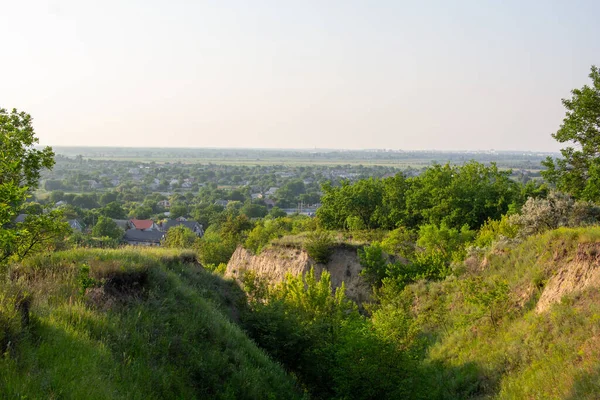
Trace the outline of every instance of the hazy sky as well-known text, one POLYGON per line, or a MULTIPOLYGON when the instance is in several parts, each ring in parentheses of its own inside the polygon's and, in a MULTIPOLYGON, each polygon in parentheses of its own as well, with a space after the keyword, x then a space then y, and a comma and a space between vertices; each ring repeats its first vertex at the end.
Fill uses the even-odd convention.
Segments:
POLYGON ((559 126, 565 112, 559 99, 569 96, 570 89, 587 84, 590 65, 600 63, 600 1, 482 1, 351 1, 170 0, 33 1, 0 0, 0 107, 24 110, 33 115, 37 134, 43 144, 121 146, 434 149, 505 149, 555 151, 561 147, 550 136, 559 126))

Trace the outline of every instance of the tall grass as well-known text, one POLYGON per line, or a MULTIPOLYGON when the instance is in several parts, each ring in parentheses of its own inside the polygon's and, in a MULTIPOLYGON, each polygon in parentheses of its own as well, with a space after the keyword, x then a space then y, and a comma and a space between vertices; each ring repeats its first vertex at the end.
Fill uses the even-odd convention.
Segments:
POLYGON ((236 286, 202 269, 198 264, 188 262, 194 257, 176 250, 127 248, 122 250, 78 249, 34 257, 19 265, 11 267, 0 287, 0 316, 6 320, 5 344, 0 362, 0 398, 146 399, 189 398, 256 399, 301 397, 292 378, 250 341, 234 322, 237 307, 243 306, 243 294, 236 290, 236 286), (15 311, 15 297, 9 293, 26 292, 31 297, 30 320, 24 325, 15 311), (84 264, 89 266, 89 287, 82 292, 80 276, 84 264))

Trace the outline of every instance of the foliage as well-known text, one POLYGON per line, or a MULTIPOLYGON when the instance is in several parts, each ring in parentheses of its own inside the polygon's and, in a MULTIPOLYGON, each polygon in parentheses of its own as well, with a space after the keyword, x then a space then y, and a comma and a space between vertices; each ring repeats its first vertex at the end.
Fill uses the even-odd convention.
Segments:
POLYGON ((377 242, 374 242, 370 245, 358 250, 358 255, 362 268, 361 275, 364 276, 368 283, 372 285, 379 286, 384 278, 386 277, 388 260, 387 254, 385 254, 381 244, 377 242))
POLYGON ((248 202, 241 208, 240 212, 245 215, 249 218, 261 218, 266 216, 267 214, 267 208, 268 207, 257 204, 255 204, 248 202))
POLYGON ((278 218, 276 219, 269 219, 259 223, 257 223, 253 230, 248 233, 244 246, 255 254, 261 253, 259 252, 274 239, 279 238, 292 231, 291 219, 287 218, 278 218))
POLYGON ((360 180, 354 183, 344 182, 338 187, 323 185, 322 207, 318 209, 317 214, 323 226, 328 229, 349 229, 348 222, 354 227, 394 229, 403 226, 413 229, 423 224, 445 225, 451 228, 460 229, 464 224, 473 229, 479 228, 489 218, 498 219, 512 206, 519 206, 523 200, 519 184, 509 179, 511 171, 500 171, 494 163, 488 166, 473 161, 460 166, 443 165, 436 164, 417 177, 406 178, 399 174, 394 177, 379 180, 369 179, 360 180))
POLYGON ((511 239, 516 237, 519 232, 519 227, 509 215, 505 215, 499 220, 488 220, 480 229, 473 244, 478 247, 489 247, 494 242, 502 238, 507 238, 511 239))
POLYGON ((24 222, 14 223, 17 217, 23 210, 26 201, 37 187, 42 169, 50 169, 54 164, 54 154, 49 146, 39 150, 35 146, 38 142, 32 124, 32 119, 30 115, 13 109, 10 113, 0 107, 0 265, 21 259, 33 252, 39 251, 44 248, 52 247, 55 241, 63 238, 69 230, 68 224, 62 222, 62 215, 60 210, 50 210, 46 213, 28 215, 24 222))
POLYGON ((407 285, 422 280, 438 280, 443 279, 450 275, 451 271, 449 265, 446 254, 436 251, 420 252, 416 253, 413 259, 407 263, 399 262, 391 263, 386 266, 385 277, 381 282, 395 286, 398 290, 402 290, 407 285))
POLYGON ((288 214, 286 212, 275 206, 269 211, 268 216, 272 218, 277 218, 284 217, 288 214))
POLYGON ((423 249, 426 253, 438 253, 448 260, 456 259, 461 260, 464 256, 465 245, 473 240, 476 234, 475 232, 470 230, 466 224, 460 229, 450 228, 444 224, 440 227, 430 224, 420 226, 417 245, 423 249))
POLYGON ((323 185, 324 194, 321 201, 322 205, 317 211, 317 215, 325 228, 330 229, 344 229, 349 218, 354 219, 355 223, 368 228, 373 228, 378 226, 375 220, 375 213, 382 200, 383 193, 383 189, 381 181, 373 179, 365 179, 352 184, 347 181, 342 182, 341 187, 334 187, 328 184, 323 185))
POLYGON ((210 265, 208 264, 218 265, 223 263, 227 264, 237 245, 236 241, 229 237, 225 238, 218 234, 207 230, 202 238, 195 243, 197 243, 199 258, 202 265, 210 265))
POLYGON ((573 227, 583 226, 597 223, 600 217, 600 208, 591 202, 576 201, 568 195, 558 192, 551 192, 546 199, 541 198, 539 199, 529 198, 522 208, 520 213, 510 217, 510 223, 519 227, 519 235, 525 237, 542 232, 564 226, 573 227))
POLYGON ((476 306, 478 310, 474 317, 477 318, 485 317, 489 318, 493 326, 497 327, 499 320, 507 311, 509 304, 509 286, 505 281, 496 279, 491 281, 484 281, 481 277, 467 279, 462 282, 462 290, 466 302, 476 306))
POLYGON ((180 217, 184 217, 188 216, 188 208, 186 204, 179 202, 175 202, 177 203, 172 204, 169 210, 170 214, 169 217, 173 219, 175 219, 180 217))
POLYGON ((83 263, 79 268, 78 279, 78 283, 80 287, 80 294, 83 295, 85 294, 87 289, 94 287, 99 283, 92 277, 90 277, 90 265, 83 263))
POLYGON ((251 273, 245 278, 251 299, 250 312, 244 316, 244 324, 254 340, 299 377, 302 382, 316 398, 355 398, 359 399, 382 398, 404 398, 414 390, 408 383, 411 379, 411 365, 409 360, 391 344, 382 340, 373 332, 367 320, 358 314, 355 307, 344 297, 344 286, 332 293, 330 274, 324 271, 319 280, 315 278, 313 269, 305 277, 289 275, 282 284, 265 288, 264 284, 255 282, 257 276, 251 273))
POLYGON ((116 239, 107 237, 94 237, 81 233, 77 232, 69 236, 67 243, 70 247, 97 248, 101 248, 114 249, 120 246, 121 242, 120 238, 116 239))
POLYGON ((119 203, 115 201, 112 201, 107 204, 100 210, 100 214, 106 217, 114 219, 126 219, 127 215, 125 211, 119 203))
POLYGON ((554 160, 550 156, 542 164, 548 169, 542 172, 545 179, 554 184, 560 190, 568 193, 577 199, 596 201, 600 200, 600 161, 598 157, 600 150, 600 69, 592 65, 589 77, 592 82, 591 86, 585 85, 580 89, 572 89, 572 98, 561 100, 566 110, 566 115, 558 131, 551 136, 560 143, 569 143, 573 145, 560 150, 563 158, 554 160))
POLYGON ((96 237, 107 237, 113 239, 120 239, 124 236, 124 231, 110 218, 102 216, 98 217, 98 221, 92 230, 92 235, 96 237))
POLYGON ((333 251, 334 242, 330 233, 326 231, 319 230, 308 233, 308 234, 304 243, 304 247, 310 257, 319 263, 327 263, 333 251))
POLYGON ((169 248, 191 248, 194 244, 197 239, 196 234, 192 230, 187 227, 183 225, 178 225, 170 228, 166 233, 163 241, 163 245, 169 248))
POLYGON ((59 392, 68 398, 103 399, 148 399, 213 398, 218 399, 301 398, 294 379, 289 376, 247 337, 231 320, 230 311, 233 306, 240 306, 244 296, 235 285, 205 271, 201 267, 183 262, 181 252, 161 249, 129 249, 115 250, 80 249, 31 257, 21 265, 12 267, 12 273, 23 277, 24 288, 10 287, 0 280, 0 347, 7 338, 11 345, 0 348, 0 398, 55 398, 59 392), (96 280, 95 287, 88 290, 83 297, 78 294, 84 285, 90 288, 91 281, 82 282, 82 278, 96 280), (23 320, 21 315, 29 315, 28 320, 23 320))
POLYGON ((211 272, 215 273, 219 275, 224 275, 226 271, 227 267, 227 263, 221 263, 217 265, 213 264, 204 264, 203 267, 207 270, 211 272))
POLYGON ((366 229, 365 225, 363 221, 360 217, 356 216, 348 216, 346 219, 346 226, 349 231, 360 231, 366 229))
POLYGON ((415 246, 417 238, 417 234, 403 227, 400 227, 389 232, 381 242, 382 249, 389 254, 393 254, 404 258, 408 260, 412 259, 413 256, 416 249, 415 246))

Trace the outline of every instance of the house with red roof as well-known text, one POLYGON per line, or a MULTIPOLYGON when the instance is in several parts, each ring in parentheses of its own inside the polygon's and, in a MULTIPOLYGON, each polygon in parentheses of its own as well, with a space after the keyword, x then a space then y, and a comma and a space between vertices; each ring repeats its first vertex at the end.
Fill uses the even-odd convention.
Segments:
POLYGON ((134 229, 144 231, 158 231, 159 229, 158 225, 151 220, 147 220, 129 219, 129 224, 133 230, 134 229))

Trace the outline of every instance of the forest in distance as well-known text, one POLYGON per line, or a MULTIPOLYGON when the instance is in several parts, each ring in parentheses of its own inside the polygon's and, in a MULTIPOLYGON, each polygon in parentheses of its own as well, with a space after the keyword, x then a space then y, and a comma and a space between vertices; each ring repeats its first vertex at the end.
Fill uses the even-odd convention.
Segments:
POLYGON ((165 398, 272 399, 592 399, 600 397, 600 116, 600 69, 591 67, 590 82, 563 100, 565 118, 552 137, 564 148, 557 154, 506 152, 441 152, 335 151, 319 153, 276 150, 193 149, 119 149, 112 155, 104 148, 40 148, 31 116, 23 111, 0 109, 0 398, 160 399, 165 398))

